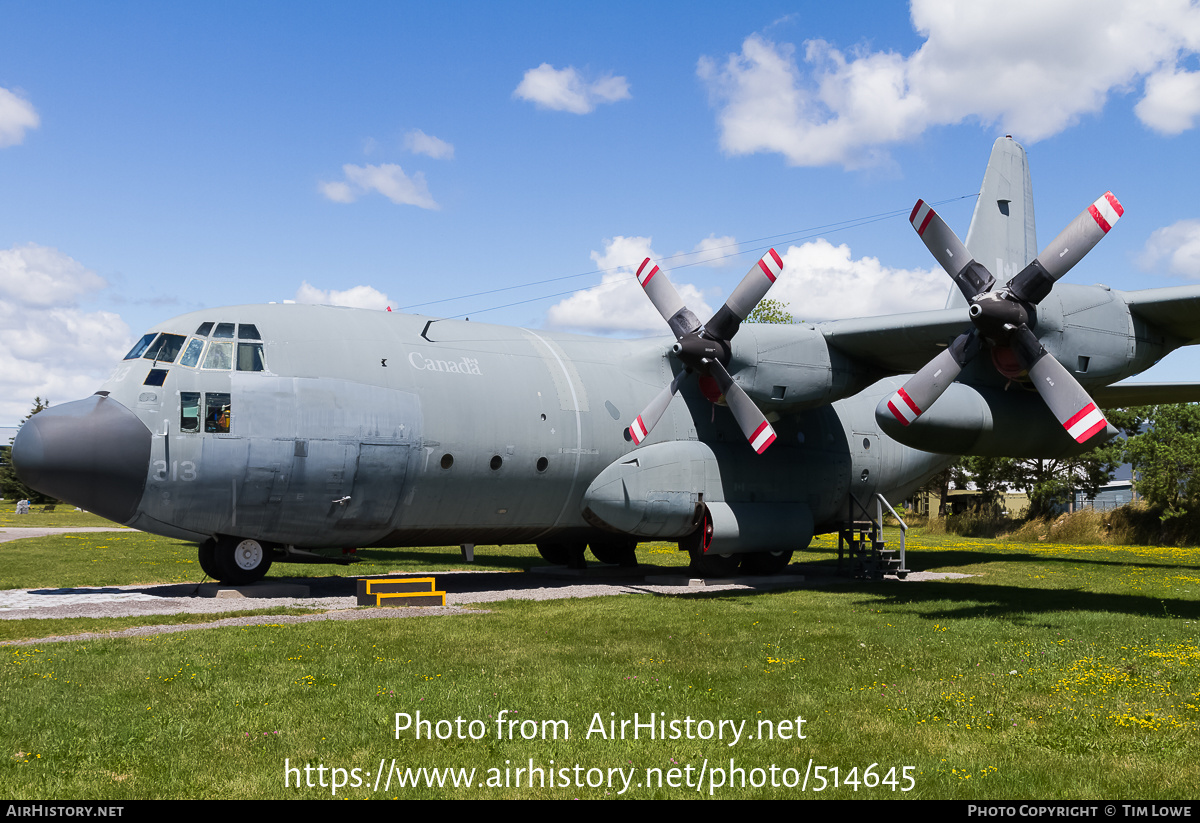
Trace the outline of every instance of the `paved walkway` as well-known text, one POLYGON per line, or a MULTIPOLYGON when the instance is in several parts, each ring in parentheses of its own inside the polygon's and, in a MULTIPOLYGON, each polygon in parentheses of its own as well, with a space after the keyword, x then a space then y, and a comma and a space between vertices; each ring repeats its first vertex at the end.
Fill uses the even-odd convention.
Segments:
POLYGON ((136 530, 120 527, 9 527, 0 528, 0 543, 23 538, 82 532, 105 532, 118 531, 135 532, 136 530))

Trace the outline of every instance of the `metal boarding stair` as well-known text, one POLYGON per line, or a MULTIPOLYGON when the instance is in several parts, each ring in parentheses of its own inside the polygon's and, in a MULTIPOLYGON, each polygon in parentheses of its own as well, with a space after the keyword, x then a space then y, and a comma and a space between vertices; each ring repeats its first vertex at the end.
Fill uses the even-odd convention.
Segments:
POLYGON ((906 565, 905 537, 908 527, 884 497, 880 494, 875 494, 876 516, 872 517, 870 511, 852 493, 849 497, 849 516, 839 531, 838 554, 838 574, 851 574, 858 579, 882 580, 885 575, 894 574, 901 580, 906 578, 909 571, 906 565), (883 538, 883 516, 884 506, 900 524, 901 534, 898 548, 888 548, 883 538))

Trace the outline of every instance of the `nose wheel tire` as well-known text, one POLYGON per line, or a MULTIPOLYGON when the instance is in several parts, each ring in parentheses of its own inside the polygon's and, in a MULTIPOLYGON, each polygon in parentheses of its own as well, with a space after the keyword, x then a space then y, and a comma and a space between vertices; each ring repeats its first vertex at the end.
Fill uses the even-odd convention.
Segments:
POLYGON ((213 549, 214 566, 218 574, 212 575, 221 582, 230 585, 244 585, 255 582, 263 578, 271 566, 271 553, 269 548, 256 540, 222 536, 216 539, 213 549))

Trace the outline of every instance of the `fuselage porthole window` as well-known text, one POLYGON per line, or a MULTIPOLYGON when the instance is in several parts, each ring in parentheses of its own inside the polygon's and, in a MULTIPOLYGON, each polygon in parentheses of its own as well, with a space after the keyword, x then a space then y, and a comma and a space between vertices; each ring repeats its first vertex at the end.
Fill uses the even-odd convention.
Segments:
POLYGON ((234 323, 218 323, 212 335, 213 338, 220 339, 234 339, 234 323))
POLYGON ((200 361, 201 356, 204 346, 204 340, 193 338, 188 343, 180 360, 180 365, 191 367, 196 367, 200 361))
POLYGON ((146 350, 157 335, 157 333, 147 333, 139 340, 124 358, 126 360, 135 359, 141 356, 146 350))
POLYGON ((233 344, 229 342, 224 342, 210 341, 207 354, 204 360, 203 369, 211 369, 230 370, 232 367, 232 358, 233 354, 232 349, 233 344))
POLYGON ((204 322, 196 329, 195 335, 199 337, 207 337, 211 331, 213 326, 213 322, 204 322))

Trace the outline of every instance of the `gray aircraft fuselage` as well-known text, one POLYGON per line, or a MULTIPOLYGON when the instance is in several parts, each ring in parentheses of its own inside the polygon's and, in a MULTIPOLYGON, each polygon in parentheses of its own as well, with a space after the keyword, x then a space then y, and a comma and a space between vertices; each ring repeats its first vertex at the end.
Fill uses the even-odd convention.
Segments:
MULTIPOLYGON (((872 413, 884 389, 830 405, 871 381, 863 370, 837 369, 821 335, 810 327, 746 326, 737 343, 767 349, 757 368, 781 399, 761 399, 764 410, 789 409, 776 424, 780 439, 762 456, 750 450, 727 409, 711 404, 693 387, 684 390, 650 440, 636 448, 624 435, 629 418, 671 379, 667 340, 612 340, 347 308, 276 304, 201 311, 173 319, 154 330, 213 345, 217 340, 193 334, 203 324, 252 324, 262 337, 262 371, 188 366, 138 356, 122 361, 83 410, 53 407, 54 414, 69 415, 82 434, 69 443, 78 471, 92 465, 99 496, 88 507, 136 528, 198 542, 218 533, 304 547, 408 546, 588 539, 600 525, 585 516, 588 488, 607 466, 677 441, 701 446, 720 474, 695 489, 685 509, 702 500, 809 507, 809 533, 795 535, 795 548, 845 515, 851 490, 863 501, 878 490, 895 500, 946 463, 948 458, 907 449, 880 434, 872 413), (77 425, 118 404, 146 430, 125 435, 127 444, 147 442, 143 490, 103 482, 106 466, 85 452, 108 446, 104 429, 77 425), (228 407, 227 431, 213 431, 205 400, 212 395, 228 407), (787 362, 786 357, 808 353, 805 363, 787 362)), ((677 539, 681 529, 647 524, 638 536, 677 539)), ((681 491, 665 481, 645 493, 681 491)), ((45 412, 32 420, 44 427, 55 419, 45 412)), ((752 379, 743 381, 756 397, 762 388, 752 379)))
MULTIPOLYGON (((687 361, 710 367, 672 339, 618 340, 366 310, 294 304, 249 305, 199 311, 170 320, 145 335, 93 397, 44 410, 24 424, 13 445, 13 464, 23 481, 40 491, 141 530, 198 542, 205 571, 237 580, 257 579, 285 549, 535 542, 543 546, 634 546, 639 539, 677 541, 688 550, 754 556, 757 569, 843 524, 877 493, 896 503, 963 454, 1049 457, 1077 453, 1116 433, 1110 426, 1082 447, 996 345, 977 357, 911 425, 888 413, 886 404, 915 372, 970 326, 965 299, 939 311, 794 325, 736 324, 727 311, 732 304, 741 318, 770 286, 760 279, 753 299, 732 301, 709 322, 728 334, 725 397, 777 438, 763 447, 725 405, 709 400, 695 376, 673 382, 687 361), (650 435, 635 445, 629 425, 648 416, 650 435)), ((1101 407, 1200 398, 1197 384, 1114 387, 1111 383, 1144 370, 1176 347, 1200 342, 1200 289, 1193 287, 1127 292, 1061 283, 1038 303, 1027 325, 1048 353, 1101 407)), ((997 139, 968 237, 972 255, 1006 277, 1028 262, 1036 246, 1028 170, 1023 149, 1009 138, 997 139)), ((669 323, 678 296, 651 272, 642 284, 669 323)))

